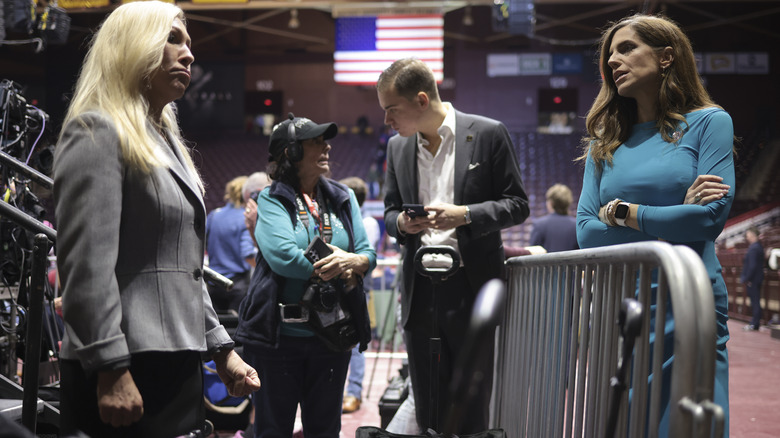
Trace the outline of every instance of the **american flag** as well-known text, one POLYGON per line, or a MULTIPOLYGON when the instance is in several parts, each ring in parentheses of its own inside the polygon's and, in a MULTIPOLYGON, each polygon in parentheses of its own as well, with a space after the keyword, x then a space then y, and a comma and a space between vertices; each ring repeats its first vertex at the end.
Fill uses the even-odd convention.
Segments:
POLYGON ((427 14, 425 15, 389 15, 365 17, 342 17, 336 19, 336 50, 334 54, 334 78, 337 83, 361 85, 374 85, 380 73, 394 61, 402 58, 413 57, 424 61, 432 70, 438 83, 443 80, 443 16, 439 14, 427 14))

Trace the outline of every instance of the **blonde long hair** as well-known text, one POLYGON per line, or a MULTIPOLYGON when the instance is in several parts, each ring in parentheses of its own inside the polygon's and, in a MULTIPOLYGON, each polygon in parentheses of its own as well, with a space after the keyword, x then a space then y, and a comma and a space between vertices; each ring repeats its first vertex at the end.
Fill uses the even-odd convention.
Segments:
POLYGON ((242 188, 249 177, 242 175, 234 178, 227 183, 225 187, 224 200, 230 202, 235 207, 241 207, 244 203, 242 192, 242 188))
POLYGON ((615 33, 620 29, 627 26, 635 31, 640 40, 659 53, 667 47, 671 47, 673 51, 673 61, 663 73, 656 110, 656 127, 666 142, 678 141, 680 136, 674 136, 680 124, 687 124, 683 115, 699 107, 712 106, 718 107, 711 98, 701 82, 696 66, 693 49, 689 39, 675 22, 665 17, 641 14, 635 14, 614 23, 603 33, 600 43, 600 53, 599 64, 603 79, 600 91, 587 115, 586 122, 587 135, 583 139, 584 154, 577 159, 585 160, 589 153, 599 171, 603 161, 611 165, 614 151, 629 138, 632 126, 638 121, 638 112, 636 100, 619 96, 609 65, 610 47, 615 33))
MULTIPOLYGON (((158 1, 143 1, 124 4, 112 12, 104 21, 92 39, 74 91, 74 95, 64 120, 63 127, 73 120, 78 120, 81 114, 90 111, 100 112, 112 120, 118 135, 123 159, 132 168, 148 174, 155 167, 166 167, 170 164, 168 158, 160 152, 154 128, 157 123, 150 117, 150 104, 144 92, 148 89, 153 73, 161 67, 164 48, 170 34, 173 21, 177 18, 186 23, 183 11, 175 5, 158 1)), ((179 130, 174 104, 170 103, 164 107, 158 129, 168 133, 175 143, 202 192, 203 185, 179 130)))

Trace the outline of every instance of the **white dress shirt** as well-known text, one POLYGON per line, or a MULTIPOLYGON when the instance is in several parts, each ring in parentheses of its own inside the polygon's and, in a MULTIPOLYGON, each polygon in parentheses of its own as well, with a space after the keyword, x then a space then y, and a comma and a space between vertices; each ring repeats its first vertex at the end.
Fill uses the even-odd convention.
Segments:
MULTIPOLYGON (((444 203, 454 204, 454 189, 455 141, 456 121, 454 107, 448 102, 442 102, 447 112, 444 121, 437 131, 441 139, 441 143, 434 156, 425 148, 430 143, 418 134, 417 154, 418 174, 418 195, 420 203, 426 206, 433 206, 444 203)), ((456 228, 445 230, 428 229, 421 233, 421 246, 442 245, 452 246, 460 255, 456 233, 456 228)), ((446 266, 451 265, 451 260, 447 257, 440 263, 446 266)), ((428 257, 422 261, 429 267, 428 257)))

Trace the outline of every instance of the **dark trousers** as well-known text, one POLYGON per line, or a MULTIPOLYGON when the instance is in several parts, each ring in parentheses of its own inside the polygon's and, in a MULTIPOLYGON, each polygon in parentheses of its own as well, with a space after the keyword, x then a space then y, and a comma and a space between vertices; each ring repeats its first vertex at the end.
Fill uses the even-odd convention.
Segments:
POLYGON ((233 282, 233 287, 228 291, 219 286, 208 284, 208 289, 212 304, 216 312, 221 313, 228 313, 231 309, 237 312, 240 304, 247 292, 250 279, 250 273, 246 272, 230 278, 233 282))
POLYGON ((464 271, 460 270, 454 275, 435 287, 438 312, 433 312, 433 286, 429 278, 416 275, 409 319, 403 331, 409 359, 409 370, 414 390, 417 421, 423 430, 440 428, 444 425, 453 402, 466 403, 463 416, 458 420, 460 425, 455 431, 461 434, 476 433, 487 429, 489 418, 489 404, 492 391, 494 343, 487 346, 484 359, 479 361, 476 371, 483 374, 485 384, 468 400, 453 400, 449 385, 452 380, 454 368, 465 339, 476 294, 469 283, 464 271), (438 367, 439 378, 438 411, 438 425, 430 424, 429 415, 431 400, 436 395, 431 393, 431 342, 434 314, 438 314, 438 333, 441 340, 441 352, 438 367))
POLYGON ((77 360, 63 360, 61 366, 61 407, 60 426, 62 435, 70 435, 80 431, 85 433, 91 438, 137 438, 170 438, 187 434, 195 430, 202 430, 205 422, 201 353, 190 351, 178 352, 153 352, 133 354, 130 371, 143 399, 144 413, 140 421, 127 427, 114 428, 101 421, 97 405, 97 373, 87 375, 77 360))
POLYGON ((307 438, 338 438, 341 427, 341 413, 344 388, 351 352, 332 352, 317 337, 297 337, 281 336, 278 350, 244 344, 244 359, 257 370, 262 386, 253 396, 255 407, 254 438, 290 438, 293 434, 297 407, 300 402, 303 430, 303 435, 307 438))
POLYGON ((760 298, 761 282, 754 282, 749 286, 747 286, 747 293, 750 299, 751 305, 752 314, 752 318, 750 324, 757 329, 760 325, 761 313, 760 298))

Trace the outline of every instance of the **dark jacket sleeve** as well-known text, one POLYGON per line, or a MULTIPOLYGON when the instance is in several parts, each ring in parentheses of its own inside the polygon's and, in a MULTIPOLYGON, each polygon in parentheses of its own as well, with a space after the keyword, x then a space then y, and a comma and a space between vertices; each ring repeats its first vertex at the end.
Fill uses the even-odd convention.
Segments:
POLYGON ((522 223, 530 214, 527 195, 520 174, 518 162, 508 131, 502 123, 483 118, 477 118, 483 124, 488 124, 482 130, 482 135, 490 137, 489 141, 483 141, 481 147, 474 156, 489 164, 489 174, 485 174, 484 166, 477 166, 469 170, 463 197, 463 204, 467 204, 471 211, 472 223, 466 228, 474 238, 495 232, 522 223), (477 202, 471 201, 478 198, 477 202))
POLYGON ((397 219, 401 211, 403 201, 401 195, 399 184, 396 173, 396 163, 400 158, 401 148, 404 141, 401 137, 395 136, 389 140, 387 151, 387 167, 385 177, 385 195, 384 199, 385 209, 384 218, 386 230, 389 236, 396 238, 399 244, 406 244, 406 235, 400 232, 397 225, 397 219))
POLYGON ((763 281, 764 256, 763 249, 759 242, 757 242, 750 245, 743 262, 743 268, 741 276, 741 282, 755 284, 763 281))

